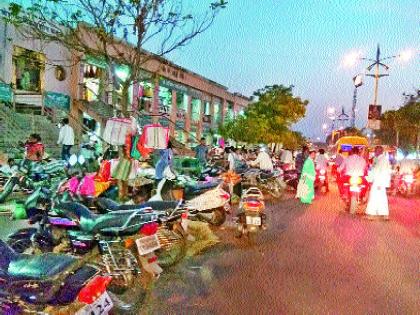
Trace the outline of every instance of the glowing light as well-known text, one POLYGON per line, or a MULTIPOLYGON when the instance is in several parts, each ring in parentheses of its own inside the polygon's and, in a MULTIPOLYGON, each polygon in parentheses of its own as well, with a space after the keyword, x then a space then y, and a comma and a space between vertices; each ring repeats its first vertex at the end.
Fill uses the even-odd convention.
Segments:
POLYGON ((322 126, 322 129, 325 130, 329 127, 328 126, 325 122, 322 126))
POLYGON ((341 61, 342 66, 347 68, 355 66, 358 61, 362 56, 362 52, 360 51, 352 51, 344 56, 342 62, 341 61))
POLYGON ((398 59, 401 63, 405 63, 411 60, 414 54, 413 50, 409 49, 403 51, 398 55, 398 59))

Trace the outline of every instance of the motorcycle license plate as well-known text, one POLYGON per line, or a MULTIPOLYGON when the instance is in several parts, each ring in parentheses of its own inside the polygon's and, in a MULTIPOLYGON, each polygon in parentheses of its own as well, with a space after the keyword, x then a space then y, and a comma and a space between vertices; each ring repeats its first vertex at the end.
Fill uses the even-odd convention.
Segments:
POLYGON ((259 225, 257 226, 261 225, 261 217, 246 216, 246 224, 249 225, 259 225))
POLYGON ((96 301, 91 304, 86 305, 75 314, 76 315, 107 315, 109 312, 113 307, 113 303, 107 292, 105 291, 96 301))
POLYGON ((350 186, 350 191, 353 192, 360 192, 361 188, 360 190, 360 187, 354 186, 350 186))
POLYGON ((153 234, 155 235, 147 236, 143 237, 136 240, 136 244, 140 255, 142 256, 150 253, 160 248, 161 247, 157 234, 153 234))
POLYGON ((325 180, 325 176, 319 176, 320 181, 324 181, 325 180))

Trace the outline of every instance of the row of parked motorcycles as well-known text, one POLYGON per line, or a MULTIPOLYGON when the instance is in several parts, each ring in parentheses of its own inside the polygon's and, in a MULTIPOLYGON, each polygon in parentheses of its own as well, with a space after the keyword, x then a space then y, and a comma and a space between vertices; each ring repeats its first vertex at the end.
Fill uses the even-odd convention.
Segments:
MULTIPOLYGON (((19 190, 27 196, 20 213, 12 213, 17 218, 26 218, 30 226, 16 231, 5 240, 0 241, 1 256, 0 261, 0 314, 53 313, 60 309, 66 309, 61 313, 76 314, 108 314, 112 309, 124 313, 135 313, 145 294, 145 290, 139 287, 140 274, 153 279, 159 277, 163 270, 179 262, 186 254, 189 221, 202 221, 216 226, 223 224, 230 209, 230 196, 222 187, 223 183, 217 180, 204 182, 185 193, 186 200, 173 200, 172 195, 164 192, 171 184, 172 179, 166 178, 159 183, 156 192, 148 202, 140 205, 129 205, 119 204, 109 197, 116 190, 114 185, 99 197, 86 197, 68 190, 68 182, 76 177, 81 187, 86 175, 77 165, 65 170, 64 166, 49 173, 48 163, 35 170, 22 163, 18 170, 11 176, 2 180, 2 190, 0 194, 0 202, 4 202, 13 192, 19 190)), ((209 169, 205 175, 216 175, 215 170, 209 169)))

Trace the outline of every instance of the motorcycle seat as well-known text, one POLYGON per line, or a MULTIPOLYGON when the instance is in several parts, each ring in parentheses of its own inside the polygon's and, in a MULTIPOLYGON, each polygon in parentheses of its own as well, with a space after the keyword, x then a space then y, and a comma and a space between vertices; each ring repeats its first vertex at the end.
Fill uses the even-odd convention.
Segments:
POLYGON ((2 253, 0 260, 0 269, 2 272, 2 276, 19 280, 27 279, 40 280, 51 278, 61 273, 66 270, 76 262, 77 258, 67 255, 51 253, 47 253, 39 255, 32 255, 20 254, 16 252, 3 241, 0 240, 0 250, 2 253))
POLYGON ((151 208, 154 210, 169 210, 177 208, 178 202, 176 201, 151 201, 138 205, 126 205, 120 204, 108 198, 98 198, 97 203, 98 207, 105 211, 128 210, 138 210, 144 208, 151 208))
POLYGON ((10 262, 8 270, 8 275, 16 278, 35 279, 43 279, 50 278, 61 273, 70 267, 77 259, 73 256, 51 253, 45 253, 47 254, 35 255, 20 255, 14 260, 10 262))
POLYGON ((137 233, 140 227, 145 224, 157 220, 157 215, 152 211, 146 209, 120 210, 113 211, 102 215, 98 215, 94 213, 85 206, 78 203, 66 203, 60 205, 61 213, 65 215, 71 219, 75 217, 78 219, 81 230, 92 233, 97 233, 109 235, 129 235, 137 233))

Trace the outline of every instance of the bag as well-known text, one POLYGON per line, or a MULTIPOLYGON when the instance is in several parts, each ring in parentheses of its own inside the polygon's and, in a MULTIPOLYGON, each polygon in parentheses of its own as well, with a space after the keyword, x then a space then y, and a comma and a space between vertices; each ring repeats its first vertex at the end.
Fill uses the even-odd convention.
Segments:
POLYGON ((112 118, 107 121, 103 136, 104 141, 112 145, 124 145, 126 138, 127 134, 132 132, 132 120, 128 118, 112 118))
POLYGON ((144 126, 144 131, 143 129, 145 143, 144 144, 145 148, 160 149, 166 149, 168 144, 169 138, 169 128, 161 126, 162 125, 156 124, 151 124, 153 125, 148 125, 144 126))
POLYGON ((304 198, 309 192, 309 189, 306 183, 306 178, 304 175, 303 178, 300 179, 298 183, 297 190, 295 198, 300 199, 300 198, 304 198))

